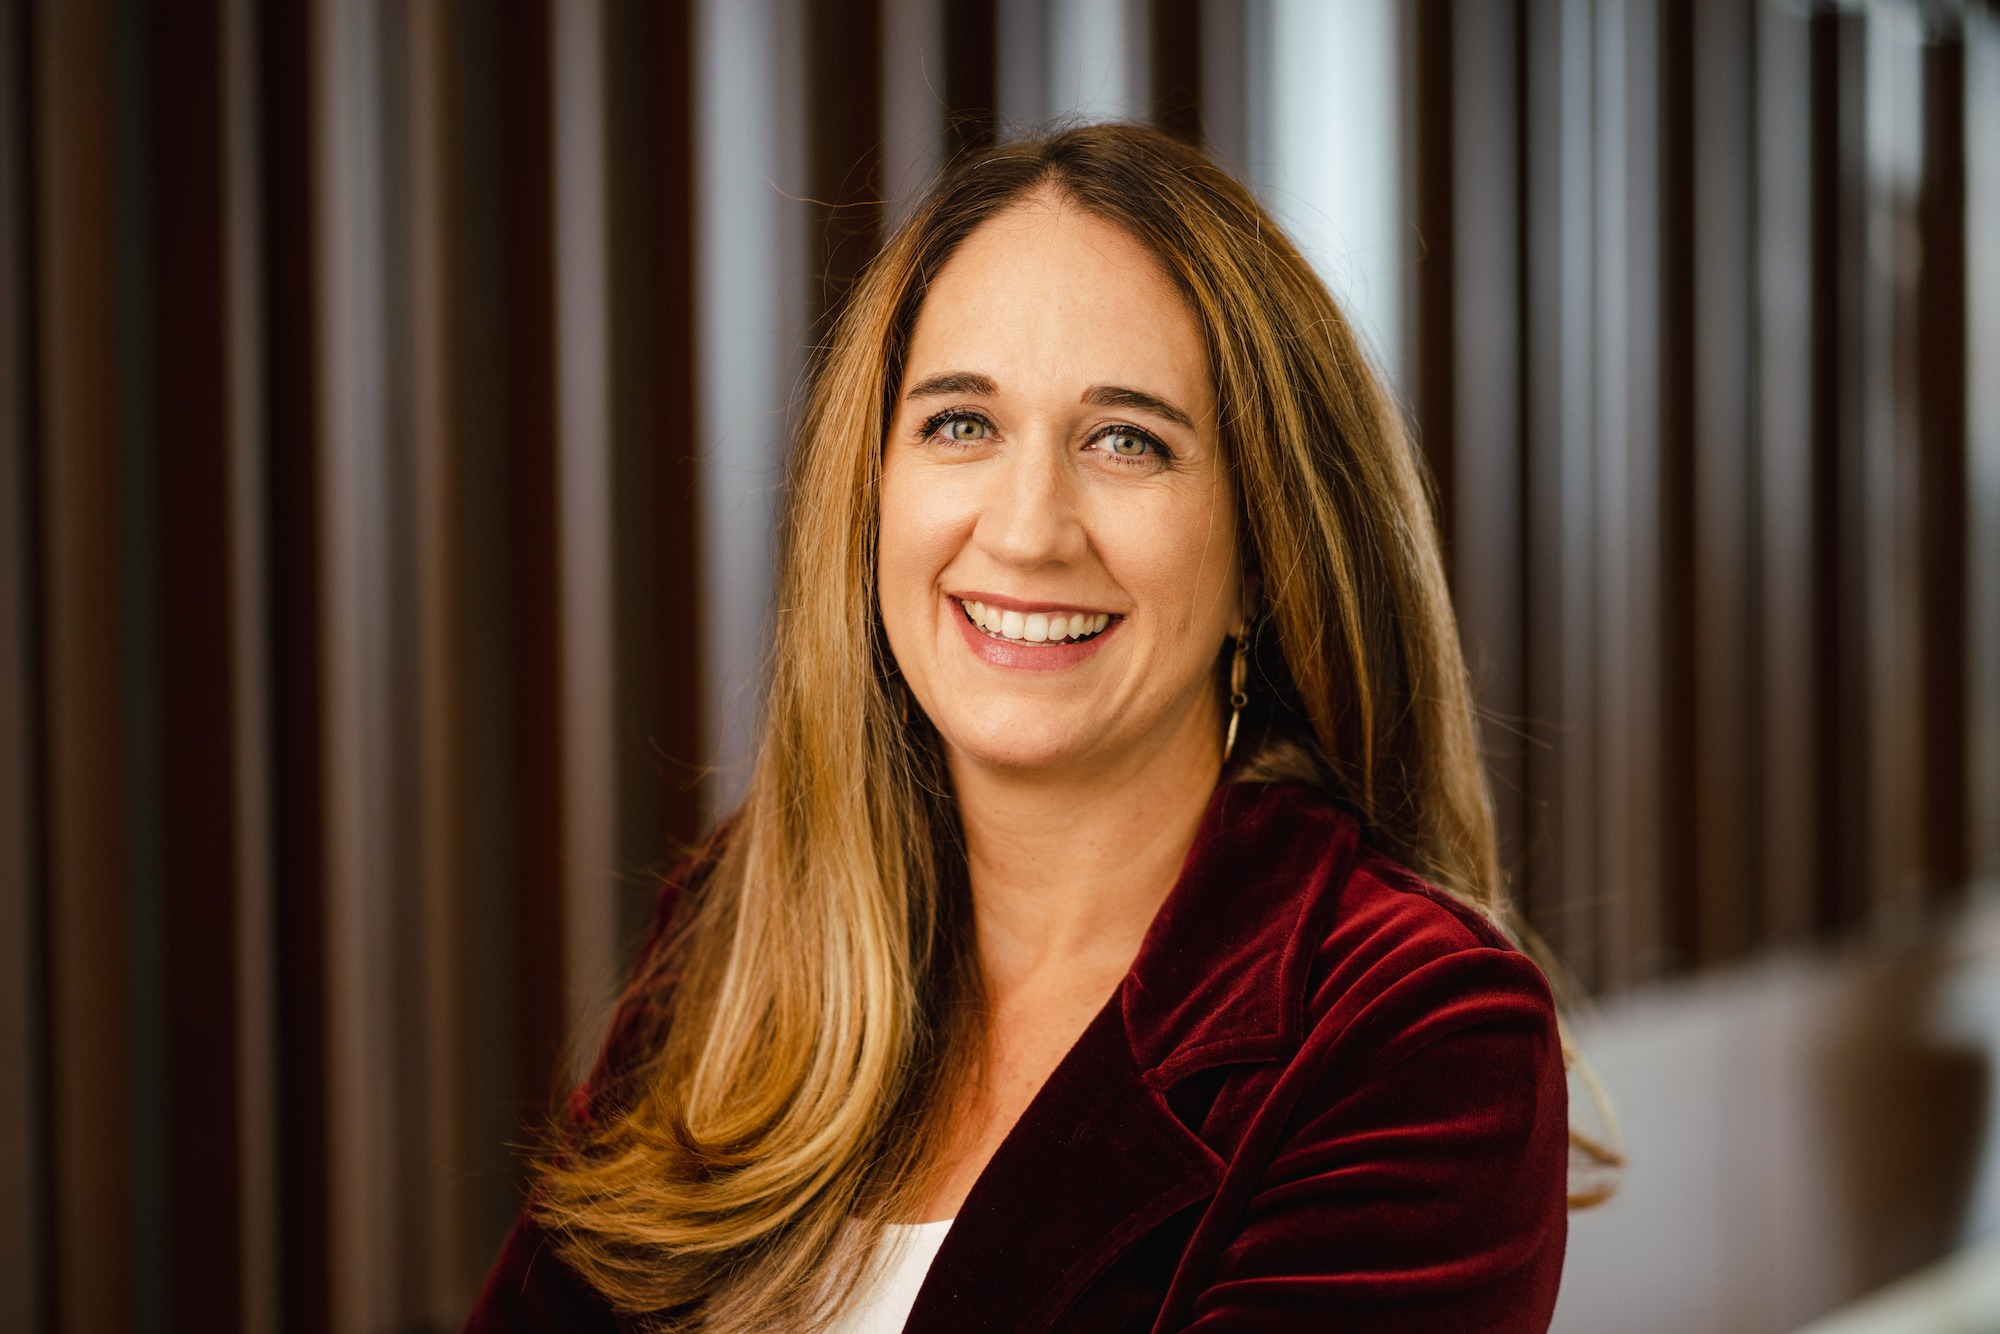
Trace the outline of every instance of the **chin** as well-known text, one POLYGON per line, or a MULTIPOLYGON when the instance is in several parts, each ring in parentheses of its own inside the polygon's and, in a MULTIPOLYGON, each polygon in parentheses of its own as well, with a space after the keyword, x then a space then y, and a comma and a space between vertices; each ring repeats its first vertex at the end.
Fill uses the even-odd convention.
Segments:
POLYGON ((997 768, 1027 770, 1059 768, 1082 757, 1089 749, 1075 729, 1055 726, 1045 717, 1016 725, 1015 720, 995 720, 979 725, 940 729, 952 747, 972 761, 997 768))

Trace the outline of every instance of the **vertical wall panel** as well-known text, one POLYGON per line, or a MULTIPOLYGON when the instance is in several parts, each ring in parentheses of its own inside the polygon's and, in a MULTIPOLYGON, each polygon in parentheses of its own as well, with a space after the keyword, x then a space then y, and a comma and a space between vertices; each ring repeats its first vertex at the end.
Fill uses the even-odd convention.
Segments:
POLYGON ((811 242, 799 200, 806 197, 802 110, 796 100, 803 70, 801 0, 701 0, 696 10, 696 208, 700 513, 704 654, 703 757, 716 768, 707 796, 711 816, 732 806, 741 792, 759 720, 756 690, 770 614, 774 522, 790 411, 803 363, 811 242))
POLYGON ((629 952, 651 914, 655 884, 651 873, 700 834, 703 716, 706 697, 700 676, 702 643, 687 627, 702 625, 699 556, 703 542, 696 477, 694 103, 691 1, 627 0, 607 11, 607 76, 611 270, 611 383, 615 567, 617 580, 618 862, 624 888, 621 939, 629 952))
POLYGON ((220 14, 224 271, 228 439, 228 517, 231 675, 235 826, 236 1072, 240 1305, 243 1334, 274 1334, 281 1326, 282 1287, 279 1266, 279 1171, 274 881, 268 603, 265 348, 260 152, 261 110, 257 19, 249 0, 223 0, 220 14))
POLYGON ((381 703, 380 661, 382 629, 368 620, 375 597, 365 524, 390 517, 377 475, 382 435, 380 373, 370 354, 384 341, 374 304, 381 299, 374 206, 380 187, 374 155, 372 79, 379 76, 370 8, 337 0, 315 8, 313 42, 320 52, 313 125, 321 175, 315 194, 330 204, 316 279, 325 386, 320 402, 323 615, 325 619, 326 914, 325 919, 329 1196, 328 1325, 334 1331, 359 1331, 392 1319, 393 1211, 383 1169, 394 1162, 382 1045, 384 979, 372 975, 386 960, 389 943, 375 927, 377 888, 390 881, 383 815, 369 799, 385 777, 371 769, 382 740, 364 750, 361 736, 381 703))
POLYGON ((508 771, 516 966, 516 1017, 519 1058, 518 1115, 537 1121, 558 1094, 568 1040, 564 880, 567 811, 563 786, 562 563, 555 342, 556 305, 551 10, 545 3, 502 4, 498 17, 498 130, 501 152, 499 185, 501 265, 497 280, 502 315, 501 448, 505 457, 511 750, 508 771))
MULTIPOLYGON (((1981 876, 2000 875, 2000 374, 1967 374, 1968 526, 1967 557, 1971 719, 1967 728, 1972 762, 1970 782, 1971 870, 1981 876)), ((1968 369, 2000 366, 2000 16, 1990 8, 1968 11, 1965 30, 1964 119, 1966 138, 1966 244, 1967 342, 1965 352, 1968 369)))
POLYGON ((1601 269, 1605 282, 1618 288, 1619 325, 1610 336, 1620 358, 1611 371, 1618 388, 1624 529, 1619 543, 1623 585, 1607 585, 1607 595, 1622 603, 1607 630, 1607 652, 1618 656, 1619 701, 1611 709, 1616 738, 1605 754, 1618 773, 1609 786, 1620 804, 1609 819, 1621 847, 1605 863, 1607 986, 1653 979, 1667 967, 1666 925, 1671 887, 1665 875, 1664 844, 1677 835, 1667 827, 1663 803, 1664 754, 1672 739, 1665 731, 1663 664, 1661 645, 1663 564, 1661 400, 1662 271, 1659 265, 1661 172, 1659 6, 1650 0, 1634 0, 1618 9, 1619 23, 1607 29, 1606 63, 1619 67, 1617 119, 1623 128, 1620 157, 1617 258, 1601 269))
POLYGON ((1907 352, 1910 363, 1908 390, 1915 412, 1913 427, 1917 589, 1915 612, 1920 622, 1918 674, 1922 708, 1918 740, 1924 752, 1915 785, 1920 825, 1913 856, 1919 891, 1934 899, 1953 899, 1969 877, 1969 807, 1967 580, 1968 545, 1966 200, 1965 49, 1958 21, 1942 14, 1931 17, 1919 54, 1921 136, 1914 216, 1916 270, 1908 297, 1907 352))
POLYGON ((1270 135, 1254 168, 1260 195, 1331 288, 1370 356, 1400 385, 1405 228, 1397 157, 1401 144, 1397 5, 1380 0, 1326 6, 1314 0, 1270 0, 1263 90, 1270 135))
POLYGON ((1813 344, 1811 55, 1809 26, 1804 16, 1786 5, 1763 0, 1755 10, 1757 343, 1756 466, 1761 727, 1760 849, 1756 858, 1770 934, 1776 940, 1798 940, 1813 922, 1814 879, 1820 872, 1813 830, 1814 774, 1817 767, 1813 628, 1812 415, 1813 344))
POLYGON ((899 220, 914 196, 926 186, 944 162, 951 135, 950 120, 957 106, 969 112, 983 106, 991 116, 991 54, 983 61, 986 87, 982 93, 979 60, 953 58, 948 49, 951 28, 977 18, 978 14, 946 11, 986 9, 986 43, 990 46, 990 4, 962 7, 935 0, 881 0, 879 23, 879 79, 880 167, 885 226, 899 220))
POLYGON ((1263 94, 1269 51, 1264 36, 1269 6, 1262 0, 1200 0, 1199 47, 1200 129, 1209 151, 1243 180, 1253 179, 1252 165, 1263 159, 1268 129, 1263 94))
POLYGON ((419 1183, 426 1223, 410 1244, 419 1249, 425 1282, 414 1304, 421 1317, 443 1327, 468 1302, 487 1256, 471 1230, 472 1188, 480 1166, 468 1068, 476 1043, 467 981, 468 921, 473 915, 467 852, 475 837, 466 802, 466 713, 459 701, 467 655, 465 621, 458 606, 465 579, 459 492, 466 477, 454 319, 462 276, 456 234, 461 202, 457 174, 459 66, 451 22, 460 11, 443 4, 408 7, 409 142, 410 382, 415 688, 418 808, 421 812, 417 851, 422 968, 421 1033, 426 1056, 421 1091, 426 1146, 419 1183))
POLYGON ((597 0, 555 7, 553 42, 554 162, 558 466, 561 590, 562 801, 565 809, 563 882, 566 1002, 572 1077, 580 1077, 589 1052, 576 1036, 595 1025, 616 995, 617 907, 615 604, 610 377, 609 246, 604 6, 597 0))
POLYGON ((992 141, 998 131, 1004 112, 1001 84, 1000 16, 1009 9, 1009 0, 957 0, 944 6, 942 40, 944 65, 951 73, 941 88, 949 118, 947 154, 956 154, 992 141))
POLYGON ((994 0, 995 20, 996 97, 998 132, 1002 138, 1024 133, 1049 117, 1050 83, 1046 60, 1049 38, 1048 0, 994 0))
POLYGON ((1149 66, 1150 118, 1153 124, 1182 139, 1197 143, 1203 138, 1203 0, 1152 0, 1146 30, 1149 66))
POLYGON ((1658 242, 1654 259, 1658 269, 1659 316, 1657 426, 1660 493, 1659 634, 1663 747, 1660 752, 1663 883, 1674 888, 1662 899, 1663 952, 1670 966, 1687 967, 1699 962, 1700 930, 1697 870, 1700 853, 1693 826, 1698 786, 1693 739, 1696 725, 1696 582, 1694 366, 1694 206, 1696 165, 1693 114, 1695 97, 1694 10, 1687 4, 1661 3, 1658 12, 1658 156, 1657 163, 1658 242))
POLYGON ((236 562, 231 539, 237 533, 231 358, 223 13, 218 5, 190 3, 155 10, 144 34, 151 65, 147 104, 150 224, 151 468, 157 549, 141 557, 157 571, 160 754, 159 786, 165 1098, 166 1187, 164 1320, 176 1327, 230 1331, 242 1325, 244 1285, 238 1003, 244 942, 237 935, 245 876, 240 860, 238 697, 236 562))
POLYGON ((39 456, 43 525, 47 864, 53 1306, 63 1329, 110 1334, 135 1327, 131 1181, 134 1173, 126 986, 130 968, 126 908, 129 862, 122 615, 124 543, 118 425, 116 203, 112 6, 87 2, 38 5, 34 18, 34 80, 39 456))
POLYGON ((1421 447, 1433 479, 1447 570, 1451 568, 1451 544, 1455 526, 1455 385, 1453 220, 1455 208, 1453 89, 1457 62, 1453 0, 1422 0, 1403 9, 1401 36, 1405 136, 1403 184, 1413 234, 1406 291, 1406 389, 1421 447))
POLYGON ((807 231, 814 243, 811 276, 817 283, 811 315, 815 342, 822 345, 844 297, 879 244, 883 222, 882 124, 882 12, 876 0, 856 5, 849 0, 805 0, 806 99, 805 144, 808 190, 807 231))
POLYGON ((1903 932, 1916 925, 1921 908, 1917 861, 1924 821, 1921 792, 1923 713, 1916 519, 1917 488, 1911 327, 1913 280, 1920 261, 1912 212, 1921 176, 1921 14, 1898 5, 1879 5, 1866 12, 1862 36, 1863 102, 1863 173, 1856 185, 1865 198, 1865 255, 1853 270, 1861 285, 1858 361, 1863 394, 1852 473, 1853 537, 1862 572, 1859 586, 1870 796, 1864 815, 1871 827, 1867 885, 1876 927, 1903 932))
POLYGON ((1696 892, 1693 950, 1703 962, 1731 957, 1749 949, 1761 926, 1753 831, 1759 786, 1755 720, 1759 715, 1752 547, 1755 486, 1752 449, 1753 300, 1752 235, 1752 10, 1737 0, 1698 0, 1691 19, 1688 111, 1692 176, 1674 186, 1692 193, 1688 255, 1691 302, 1686 326, 1688 456, 1689 618, 1679 629, 1691 637, 1686 687, 1695 719, 1684 811, 1693 854, 1686 865, 1696 892))
POLYGON ((1649 780, 1658 737, 1652 672, 1654 499, 1648 328, 1653 308, 1646 229, 1651 218, 1650 15, 1645 5, 1598 5, 1593 30, 1594 218, 1594 488, 1592 499, 1595 647, 1593 670, 1595 867, 1585 893, 1594 905, 1595 985, 1604 991, 1626 986, 1653 966, 1642 944, 1653 936, 1657 905, 1655 792, 1649 780))
POLYGON ((310 53, 311 14, 302 7, 273 7, 262 12, 257 34, 257 92, 260 108, 259 190, 265 238, 260 261, 266 453, 264 551, 267 568, 271 868, 274 913, 276 1158, 279 1175, 277 1238, 281 1327, 310 1334, 329 1328, 329 1226, 326 963, 322 937, 326 903, 322 704, 323 695, 318 442, 319 433, 317 269, 319 165, 312 125, 315 75, 310 53))
POLYGON ((1461 0, 1456 11, 1453 136, 1455 222, 1452 231, 1455 431, 1453 465, 1454 520, 1449 539, 1453 588, 1483 724, 1483 738, 1499 823, 1503 868, 1518 873, 1525 850, 1526 804, 1522 616, 1520 223, 1517 54, 1520 49, 1517 6, 1488 0, 1461 0))
POLYGON ((1524 187, 1525 251, 1524 508, 1527 593, 1525 606, 1528 824, 1522 898, 1530 921, 1587 985, 1595 972, 1593 921, 1595 869, 1592 681, 1590 671, 1595 632, 1591 590, 1596 568, 1590 525, 1594 481, 1592 423, 1592 100, 1591 17, 1588 4, 1567 0, 1530 0, 1526 20, 1524 187))
POLYGON ((28 104, 26 5, 18 0, 0 3, 0 1330, 22 1334, 44 1328, 48 1319, 45 1148, 45 1070, 42 1057, 44 905, 42 898, 38 673, 37 524, 34 446, 28 104))

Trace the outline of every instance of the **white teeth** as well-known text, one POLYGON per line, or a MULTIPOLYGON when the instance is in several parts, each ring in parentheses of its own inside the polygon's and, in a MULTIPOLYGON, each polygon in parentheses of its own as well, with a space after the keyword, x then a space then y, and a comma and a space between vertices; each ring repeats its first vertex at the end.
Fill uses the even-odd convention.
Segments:
POLYGON ((978 627, 989 634, 1024 643, 1047 643, 1081 639, 1101 632, 1108 627, 1111 617, 1108 613, 1024 613, 991 607, 981 602, 968 600, 961 603, 967 616, 978 627))

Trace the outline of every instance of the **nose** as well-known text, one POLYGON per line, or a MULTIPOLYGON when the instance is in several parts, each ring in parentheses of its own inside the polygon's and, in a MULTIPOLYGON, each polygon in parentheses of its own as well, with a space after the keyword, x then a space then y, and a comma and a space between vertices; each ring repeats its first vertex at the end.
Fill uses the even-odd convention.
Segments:
POLYGON ((1064 440, 1050 432, 1032 432, 997 462, 975 531, 975 541, 984 552, 997 561, 1016 568, 1030 569, 1080 560, 1088 546, 1075 481, 1067 465, 1064 440))

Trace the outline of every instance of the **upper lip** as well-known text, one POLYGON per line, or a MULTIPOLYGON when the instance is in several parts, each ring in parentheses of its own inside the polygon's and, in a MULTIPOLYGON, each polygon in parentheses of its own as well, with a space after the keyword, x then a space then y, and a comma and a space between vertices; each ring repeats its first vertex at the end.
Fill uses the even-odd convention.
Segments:
POLYGON ((947 594, 960 603, 976 602, 1004 611, 1010 610, 1025 613, 1065 613, 1082 612, 1094 614, 1120 615, 1101 608, 1094 608, 1082 603, 1033 600, 986 592, 968 591, 947 594))

